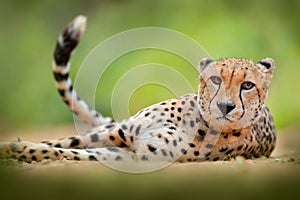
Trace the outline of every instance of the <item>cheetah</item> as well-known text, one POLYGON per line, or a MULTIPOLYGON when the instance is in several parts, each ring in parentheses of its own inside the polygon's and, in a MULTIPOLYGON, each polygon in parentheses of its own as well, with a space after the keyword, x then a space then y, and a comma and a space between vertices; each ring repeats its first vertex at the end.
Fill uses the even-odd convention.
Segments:
POLYGON ((86 18, 78 15, 62 32, 57 41, 54 53, 53 72, 59 94, 71 111, 77 115, 79 119, 93 126, 91 130, 71 137, 34 143, 25 141, 0 142, 0 158, 12 158, 27 162, 47 160, 57 160, 65 158, 72 160, 87 160, 121 162, 153 162, 163 160, 169 162, 191 162, 229 160, 237 156, 242 156, 247 159, 256 158, 263 156, 269 157, 274 149, 276 142, 276 130, 272 116, 265 103, 269 86, 275 67, 274 59, 266 58, 256 63, 246 59, 226 58, 215 61, 210 58, 205 58, 200 61, 199 68, 199 79, 200 83, 197 92, 161 102, 143 109, 128 119, 117 121, 102 115, 95 110, 90 108, 83 100, 79 98, 73 86, 69 76, 70 66, 69 62, 71 54, 76 47, 85 29, 86 18))

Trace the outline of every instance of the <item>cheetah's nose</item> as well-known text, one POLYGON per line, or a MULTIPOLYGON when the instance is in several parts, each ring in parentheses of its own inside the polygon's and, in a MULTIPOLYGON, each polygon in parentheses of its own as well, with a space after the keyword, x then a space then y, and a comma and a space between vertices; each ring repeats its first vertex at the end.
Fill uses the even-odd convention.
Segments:
POLYGON ((235 108, 236 106, 234 105, 230 102, 221 102, 217 103, 217 105, 219 109, 223 114, 225 116, 235 108))

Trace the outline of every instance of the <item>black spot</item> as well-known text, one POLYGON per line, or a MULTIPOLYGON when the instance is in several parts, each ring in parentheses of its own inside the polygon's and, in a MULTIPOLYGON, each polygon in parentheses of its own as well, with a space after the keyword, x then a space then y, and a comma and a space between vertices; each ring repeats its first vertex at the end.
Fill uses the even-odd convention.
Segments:
POLYGON ((152 111, 157 111, 159 109, 157 108, 153 108, 152 111))
POLYGON ((162 149, 161 151, 163 156, 167 156, 167 154, 166 150, 162 149))
POLYGON ((179 121, 181 121, 181 117, 178 116, 177 119, 179 121))
POLYGON ((183 149, 181 149, 181 153, 185 155, 187 152, 187 150, 183 149))
POLYGON ((208 145, 207 143, 205 147, 211 149, 213 146, 213 144, 208 143, 208 145))
POLYGON ((195 146, 195 144, 193 143, 189 143, 189 146, 192 148, 196 147, 195 146))
POLYGON ((134 137, 132 136, 130 136, 130 141, 133 142, 134 141, 134 137))
POLYGON ((254 141, 253 140, 253 136, 251 134, 250 138, 250 142, 254 141))
POLYGON ((26 155, 21 155, 19 158, 19 160, 26 160, 27 156, 26 158, 26 155))
POLYGON ((166 138, 164 138, 166 144, 170 143, 168 142, 170 141, 166 138))
POLYGON ((44 154, 45 154, 49 151, 47 150, 42 150, 41 152, 44 154))
POLYGON ((241 145, 237 147, 237 150, 241 150, 243 146, 244 145, 241 145))
POLYGON ((149 150, 149 151, 153 152, 156 151, 157 148, 150 144, 147 145, 147 146, 149 150))
POLYGON ((234 131, 233 136, 238 137, 242 134, 239 132, 235 132, 234 131))
POLYGON ((185 105, 185 101, 182 101, 181 104, 184 105, 185 105))
POLYGON ((107 151, 108 150, 112 152, 118 152, 120 150, 118 148, 114 147, 107 147, 107 151))
POLYGON ((145 114, 145 118, 146 117, 150 115, 150 112, 149 112, 145 114))
POLYGON ((170 130, 176 130, 176 127, 170 126, 172 127, 169 127, 170 130))
POLYGON ((120 146, 119 147, 123 148, 126 147, 124 148, 129 147, 123 142, 121 142, 120 146))
POLYGON ((118 155, 115 159, 117 161, 123 160, 122 159, 122 157, 118 155))
POLYGON ((221 147, 223 148, 219 149, 219 152, 224 152, 228 150, 228 148, 224 147, 226 148, 221 147))
POLYGON ((60 96, 65 97, 65 90, 63 89, 58 89, 58 91, 60 95, 60 96))
POLYGON ((139 135, 140 133, 141 125, 138 125, 138 126, 135 131, 136 135, 139 135))
POLYGON ((176 103, 175 101, 170 104, 174 105, 176 104, 176 103))
POLYGON ((215 135, 219 134, 218 133, 216 130, 212 130, 211 129, 210 134, 215 135))
POLYGON ((130 130, 128 131, 132 132, 134 127, 134 125, 131 125, 130 128, 130 130))
POLYGON ((235 149, 231 149, 227 151, 226 154, 231 154, 234 150, 235 149))
POLYGON ((177 146, 177 140, 173 140, 173 145, 176 146, 177 146))
POLYGON ((112 141, 116 140, 115 139, 115 137, 111 135, 110 134, 109 139, 112 141))
MULTIPOLYGON (((59 151, 61 154, 65 152, 63 150, 59 150, 59 151)), ((48 152, 48 151, 47 150, 47 152, 48 152)), ((56 151, 56 153, 57 153, 57 152, 56 151)))
POLYGON ((160 119, 156 121, 158 122, 156 123, 161 123, 162 121, 162 119, 160 119))
POLYGON ((172 158, 175 156, 173 154, 171 150, 169 153, 172 158))
POLYGON ((159 115, 164 116, 165 116, 165 113, 163 112, 159 115))
POLYGON ((78 156, 74 156, 74 160, 78 160, 79 162, 80 158, 78 156))
POLYGON ((78 152, 76 151, 70 151, 74 154, 78 154, 78 152))
POLYGON ((226 139, 228 138, 228 134, 226 133, 222 136, 226 139))
POLYGON ((190 126, 193 127, 194 127, 194 121, 190 121, 190 126))
POLYGON ((72 147, 76 146, 80 144, 80 140, 76 138, 72 138, 72 140, 70 146, 71 147, 72 147))
POLYGON ((176 107, 171 107, 172 112, 175 108, 176 107))
POLYGON ((32 154, 37 151, 35 149, 31 149, 30 148, 29 153, 32 154))
POLYGON ((32 161, 36 161, 37 159, 37 157, 36 156, 32 156, 31 159, 32 161))
POLYGON ((48 156, 44 156, 44 159, 50 159, 50 157, 48 156))
POLYGON ((165 105, 166 103, 167 102, 164 102, 160 103, 160 105, 165 105))
POLYGON ((168 123, 173 123, 172 120, 168 120, 170 119, 166 120, 168 123))
POLYGON ((207 158, 212 154, 209 152, 207 153, 206 153, 203 155, 207 158))
POLYGON ((164 111, 169 111, 169 109, 167 108, 165 108, 164 111))
POLYGON ((190 101, 190 104, 193 108, 195 105, 196 104, 192 101, 190 101))
POLYGON ((127 130, 127 126, 124 124, 123 123, 121 127, 123 128, 121 129, 127 130))
POLYGON ((199 128, 198 133, 199 135, 203 137, 205 136, 205 131, 204 131, 200 129, 199 128))
POLYGON ((141 160, 146 161, 149 159, 146 155, 143 155, 141 158, 141 160))
POLYGON ((199 151, 194 151, 194 155, 197 156, 199 156, 200 152, 199 154, 199 151))
POLYGON ((98 161, 98 160, 94 155, 90 155, 89 158, 90 161, 98 161))
POLYGON ((118 132, 119 135, 124 142, 126 142, 125 134, 124 133, 122 129, 119 129, 118 132))
POLYGON ((188 158, 187 160, 188 162, 192 162, 192 159, 188 158))
POLYGON ((170 131, 167 131, 168 134, 173 135, 174 133, 170 131))
POLYGON ((115 126, 112 124, 110 124, 105 126, 106 129, 109 129, 115 126))
POLYGON ((172 112, 170 115, 171 119, 172 118, 175 116, 172 112))
POLYGON ((180 138, 179 136, 178 141, 181 142, 182 140, 181 136, 180 138))
POLYGON ((91 138, 91 142, 98 142, 99 141, 99 137, 98 134, 95 133, 90 136, 91 138))
POLYGON ((54 147, 59 148, 63 147, 60 145, 62 144, 57 143, 59 144, 54 145, 54 147))
POLYGON ((68 73, 64 74, 63 74, 59 72, 53 72, 54 77, 57 82, 67 81, 66 80, 68 79, 69 75, 68 73))
POLYGON ((73 87, 72 84, 69 88, 69 92, 72 92, 73 91, 73 87))
POLYGON ((219 159, 219 157, 216 157, 212 160, 214 161, 218 161, 219 159))
POLYGON ((69 105, 69 101, 67 100, 63 100, 66 105, 69 105))

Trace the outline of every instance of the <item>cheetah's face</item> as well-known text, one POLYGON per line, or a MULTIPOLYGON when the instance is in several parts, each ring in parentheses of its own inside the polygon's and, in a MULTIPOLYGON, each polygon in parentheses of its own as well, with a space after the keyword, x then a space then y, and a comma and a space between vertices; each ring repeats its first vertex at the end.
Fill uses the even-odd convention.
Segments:
POLYGON ((267 58, 262 60, 256 64, 249 60, 241 59, 223 59, 218 61, 214 61, 208 58, 204 58, 200 64, 200 75, 199 98, 198 100, 200 111, 204 120, 210 124, 210 126, 216 126, 224 130, 239 129, 250 125, 258 119, 261 109, 264 104, 267 94, 267 90, 269 85, 269 81, 272 76, 275 67, 273 59, 267 58))

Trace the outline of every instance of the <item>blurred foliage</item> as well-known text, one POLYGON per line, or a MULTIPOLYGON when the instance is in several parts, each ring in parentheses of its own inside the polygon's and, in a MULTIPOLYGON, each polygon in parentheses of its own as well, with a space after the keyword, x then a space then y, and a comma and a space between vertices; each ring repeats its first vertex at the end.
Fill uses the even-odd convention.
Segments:
MULTIPOLYGON (((60 1, 48 0, 40 1, 36 0, 20 1, 14 0, 6 1, 0 0, 0 7, 1 18, 0 45, 1 58, 0 63, 0 130, 32 126, 39 126, 71 122, 72 117, 67 108, 61 101, 55 89, 51 72, 52 53, 57 36, 65 25, 76 15, 83 14, 88 17, 88 29, 72 60, 72 69, 71 76, 74 78, 80 65, 91 50, 100 42, 115 34, 132 28, 149 26, 170 28, 188 35, 202 45, 213 59, 217 59, 225 57, 240 57, 252 59, 257 61, 265 57, 271 57, 275 59, 277 67, 271 86, 267 103, 271 109, 278 127, 282 128, 299 122, 300 100, 299 86, 296 82, 299 80, 300 30, 299 22, 300 16, 300 1, 296 0, 254 0, 250 1, 234 0, 223 1, 185 0, 154 0, 150 1, 138 0, 118 0, 86 1, 76 0, 60 1)), ((114 62, 106 72, 96 93, 97 99, 96 106, 98 110, 106 115, 111 115, 110 100, 113 87, 121 73, 130 69, 139 59, 139 64, 154 62, 162 62, 160 52, 150 52, 152 56, 147 56, 147 52, 125 55, 114 62)), ((166 98, 171 98, 175 95, 166 89, 156 85, 141 87, 135 92, 130 100, 130 112, 132 113, 143 107, 166 98)), ((183 61, 166 54, 162 59, 168 66, 189 65, 183 61)), ((185 73, 196 92, 197 86, 197 72, 193 70, 185 73)))

